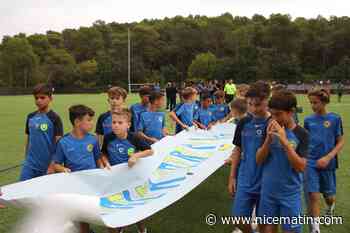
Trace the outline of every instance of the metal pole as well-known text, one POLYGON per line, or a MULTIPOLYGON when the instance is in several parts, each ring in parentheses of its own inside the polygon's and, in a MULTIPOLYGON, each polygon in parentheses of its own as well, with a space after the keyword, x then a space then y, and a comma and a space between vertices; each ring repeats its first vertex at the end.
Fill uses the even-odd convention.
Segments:
POLYGON ((130 56, 131 56, 130 52, 131 48, 130 41, 130 30, 128 27, 128 90, 130 94, 131 92, 131 73, 130 75, 131 67, 131 61, 130 56))

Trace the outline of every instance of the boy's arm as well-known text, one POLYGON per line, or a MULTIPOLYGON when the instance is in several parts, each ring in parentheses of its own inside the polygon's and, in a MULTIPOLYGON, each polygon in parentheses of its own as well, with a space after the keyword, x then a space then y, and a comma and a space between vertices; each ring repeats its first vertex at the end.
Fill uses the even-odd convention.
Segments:
POLYGON ((228 180, 228 191, 231 196, 233 196, 236 190, 236 183, 237 171, 238 165, 240 161, 241 153, 240 147, 236 146, 233 150, 231 155, 230 157, 231 161, 231 165, 230 174, 228 180))
POLYGON ((104 135, 103 135, 96 133, 96 137, 98 141, 100 147, 102 147, 104 135))
POLYGON ((186 125, 179 119, 174 111, 172 111, 169 113, 169 117, 178 124, 184 129, 188 129, 189 127, 186 125))
POLYGON ((65 160, 65 156, 61 143, 61 141, 57 142, 56 151, 53 157, 52 164, 53 162, 53 167, 56 173, 57 172, 63 172, 68 173, 72 171, 70 169, 63 166, 62 164, 64 164, 65 160))
POLYGON ((137 162, 139 158, 147 157, 153 155, 154 152, 153 149, 149 149, 139 152, 135 153, 132 155, 130 157, 128 161, 128 166, 130 167, 134 166, 136 162, 137 162))
POLYGON ((307 161, 303 158, 307 156, 307 152, 309 141, 307 133, 303 136, 299 146, 298 145, 299 155, 293 147, 289 142, 286 135, 285 129, 280 126, 276 121, 272 121, 273 127, 275 128, 275 132, 272 133, 277 136, 279 139, 287 155, 288 160, 293 168, 298 172, 302 172, 305 170, 307 161))
POLYGON ((108 157, 104 152, 102 152, 101 157, 101 161, 103 164, 103 166, 110 170, 111 168, 111 166, 109 162, 108 157))
POLYGON ((158 140, 158 139, 151 137, 150 137, 146 135, 141 131, 140 130, 137 134, 140 138, 148 142, 153 143, 157 142, 158 140))
POLYGON ((72 171, 68 168, 67 168, 60 164, 56 163, 54 163, 53 166, 55 171, 61 173, 69 173, 72 171))
POLYGON ((317 167, 323 169, 327 167, 329 163, 342 149, 345 143, 345 139, 344 136, 338 136, 336 140, 336 145, 328 154, 324 156, 320 159, 317 162, 317 167))
POLYGON ((206 129, 207 127, 196 120, 194 120, 193 123, 195 126, 201 129, 206 129))
POLYGON ((27 135, 25 141, 25 151, 24 149, 25 153, 25 159, 27 156, 29 142, 29 135, 27 135))

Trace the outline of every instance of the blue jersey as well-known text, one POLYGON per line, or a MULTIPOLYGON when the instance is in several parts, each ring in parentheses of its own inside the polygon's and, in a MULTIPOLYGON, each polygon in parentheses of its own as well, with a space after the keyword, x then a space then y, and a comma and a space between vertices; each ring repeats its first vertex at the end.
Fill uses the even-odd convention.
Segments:
MULTIPOLYGON (((176 115, 180 120, 182 122, 186 125, 190 127, 193 126, 193 123, 196 106, 198 109, 198 107, 199 106, 194 103, 182 103, 178 105, 177 105, 174 111, 176 115)), ((178 133, 182 131, 182 127, 180 125, 176 124, 176 133, 178 133)))
POLYGON ((34 112, 28 115, 26 121, 26 127, 25 131, 28 136, 28 144, 26 158, 24 165, 29 167, 32 169, 40 171, 47 171, 49 164, 51 163, 52 157, 55 151, 56 143, 56 136, 63 136, 63 128, 61 120, 59 116, 51 110, 46 113, 34 112))
POLYGON ((138 131, 142 131, 146 136, 155 138, 160 139, 164 137, 163 132, 164 127, 165 129, 165 113, 163 112, 152 112, 149 111, 141 113, 139 123, 137 129, 138 131))
POLYGON ((143 105, 139 103, 138 103, 131 106, 130 109, 132 116, 130 131, 132 132, 136 132, 140 117, 141 113, 144 112, 148 111, 148 106, 143 105))
POLYGON ((109 111, 100 115, 98 118, 96 126, 96 130, 95 133, 99 135, 106 135, 112 132, 112 115, 110 111, 109 111))
POLYGON ((210 107, 211 110, 213 111, 215 119, 218 120, 220 120, 224 118, 229 114, 230 110, 227 104, 212 104, 210 107))
MULTIPOLYGON (((269 148, 269 152, 268 156, 263 164, 262 187, 262 194, 267 194, 278 199, 281 198, 281 199, 286 198, 290 196, 300 195, 302 189, 303 179, 303 172, 298 172, 291 166, 284 148, 277 137, 273 136, 271 144, 269 148)), ((308 154, 309 138, 308 132, 303 128, 301 126, 297 125, 293 130, 287 129, 286 130, 287 139, 294 149, 299 156, 306 158, 308 154)))
POLYGON ((208 127, 210 123, 214 122, 216 120, 214 114, 214 113, 210 108, 206 109, 205 109, 201 107, 195 113, 194 120, 195 120, 207 127, 208 127))
MULTIPOLYGON (((309 131, 310 135, 309 154, 309 160, 317 160, 328 154, 331 150, 335 147, 337 138, 343 135, 343 130, 341 117, 334 113, 328 113, 324 115, 318 115, 314 114, 305 118, 304 123, 304 128, 309 131)), ((330 163, 326 169, 329 170, 336 169, 338 165, 337 162, 337 156, 330 161, 330 163)), ((311 166, 316 166, 316 162, 310 161, 311 166)))
POLYGON ((256 164, 256 153, 263 143, 269 118, 265 118, 245 117, 240 120, 237 125, 234 137, 233 144, 239 147, 241 151, 241 155, 240 166, 239 165, 237 184, 238 188, 244 189, 246 191, 253 194, 259 194, 261 188, 262 166, 256 164))
POLYGON ((129 156, 138 151, 142 151, 144 150, 151 149, 149 145, 134 134, 132 133, 128 133, 128 135, 126 139, 121 139, 117 137, 114 133, 112 133, 105 136, 103 142, 102 149, 102 153, 104 153, 108 158, 109 162, 112 166, 118 164, 127 162, 129 158, 129 156))
POLYGON ((91 134, 86 134, 84 138, 78 139, 72 136, 72 134, 67 134, 61 138, 57 144, 56 152, 53 160, 55 163, 62 164, 73 172, 78 171, 92 169, 96 169, 96 162, 100 157, 100 150, 98 142, 95 136, 91 134))

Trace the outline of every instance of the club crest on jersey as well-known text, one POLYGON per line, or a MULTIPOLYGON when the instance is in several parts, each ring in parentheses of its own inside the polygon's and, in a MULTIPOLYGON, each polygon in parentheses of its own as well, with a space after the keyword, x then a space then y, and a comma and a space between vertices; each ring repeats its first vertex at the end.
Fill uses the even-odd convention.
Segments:
POLYGON ((323 125, 325 126, 323 127, 329 128, 331 126, 331 122, 329 121, 324 121, 323 125))
POLYGON ((93 144, 88 144, 87 146, 87 150, 88 152, 92 152, 93 150, 93 144))
POLYGON ((129 148, 128 151, 128 156, 132 155, 135 151, 134 148, 129 148))
POLYGON ((44 132, 48 130, 48 124, 44 123, 40 125, 40 126, 41 131, 45 131, 44 132))

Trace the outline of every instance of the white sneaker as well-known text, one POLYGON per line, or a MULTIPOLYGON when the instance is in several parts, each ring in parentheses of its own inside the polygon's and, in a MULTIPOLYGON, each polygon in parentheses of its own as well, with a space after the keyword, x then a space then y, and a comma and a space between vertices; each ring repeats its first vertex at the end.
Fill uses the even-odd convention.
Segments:
POLYGON ((240 230, 241 229, 235 228, 232 233, 242 233, 242 231, 240 230))

